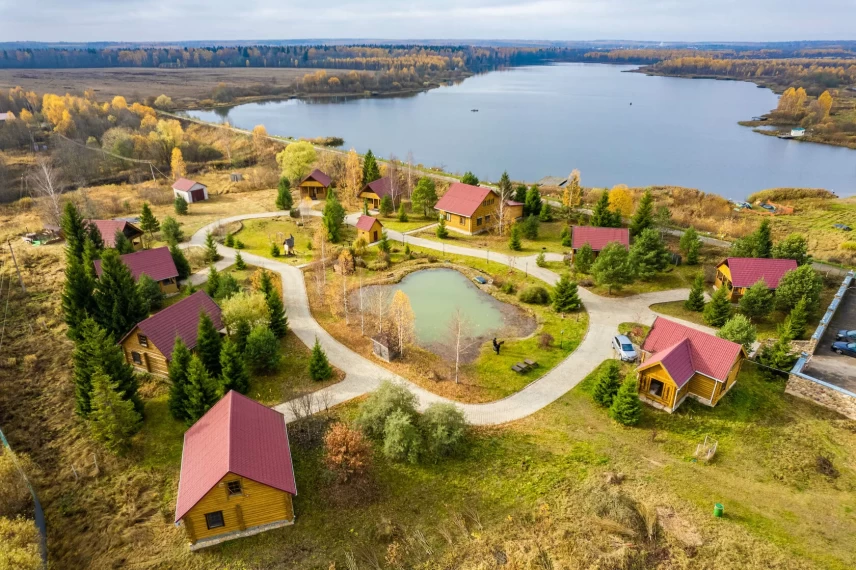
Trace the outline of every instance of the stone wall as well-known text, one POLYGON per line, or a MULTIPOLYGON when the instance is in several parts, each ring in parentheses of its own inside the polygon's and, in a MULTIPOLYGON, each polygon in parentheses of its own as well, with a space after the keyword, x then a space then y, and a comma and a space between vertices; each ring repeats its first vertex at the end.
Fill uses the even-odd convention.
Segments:
POLYGON ((812 401, 824 407, 834 410, 851 419, 856 420, 856 395, 850 392, 818 380, 800 374, 790 373, 785 392, 794 396, 812 401))

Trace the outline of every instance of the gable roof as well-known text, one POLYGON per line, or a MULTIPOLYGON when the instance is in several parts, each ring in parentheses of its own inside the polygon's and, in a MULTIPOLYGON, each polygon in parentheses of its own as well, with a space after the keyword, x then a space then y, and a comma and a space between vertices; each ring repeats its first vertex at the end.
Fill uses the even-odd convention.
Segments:
POLYGON ((173 189, 181 191, 188 191, 196 185, 198 184, 204 187, 205 185, 193 180, 182 177, 175 181, 175 182, 172 186, 173 189))
POLYGON ((128 230, 130 227, 132 235, 142 235, 142 230, 125 220, 87 220, 88 223, 93 224, 98 228, 105 246, 108 247, 115 247, 115 233, 120 230, 127 235, 129 234, 128 230))
MULTIPOLYGON (((205 291, 201 290, 162 310, 141 322, 136 327, 157 347, 167 360, 171 359, 174 342, 176 337, 180 337, 184 343, 189 349, 193 349, 197 343, 197 332, 200 313, 205 311, 213 322, 215 328, 219 330, 224 327, 220 308, 208 295, 205 291)), ((120 343, 132 333, 133 329, 121 339, 120 343)))
POLYGON ((770 289, 776 289, 782 277, 789 271, 797 268, 796 260, 786 259, 746 258, 730 257, 722 261, 730 268, 732 285, 736 287, 750 287, 760 279, 764 279, 770 289))
POLYGON ((282 414, 231 390, 185 433, 176 506, 175 521, 179 520, 230 472, 293 495, 297 494, 285 420, 282 414))
MULTIPOLYGON (((138 251, 120 256, 121 261, 128 267, 135 281, 144 273, 156 281, 167 279, 178 276, 178 272, 168 247, 164 246, 159 248, 138 251)), ((102 271, 101 266, 101 260, 94 260, 96 274, 100 277, 102 271)))
POLYGON ((367 191, 372 192, 380 198, 388 195, 392 197, 391 179, 388 177, 383 177, 365 185, 360 191, 360 193, 367 191))
POLYGON ((612 242, 618 242, 625 246, 629 250, 629 228, 613 228, 582 226, 574 226, 572 230, 572 249, 577 249, 588 243, 591 247, 593 251, 600 251, 608 244, 612 242))
POLYGON ((470 185, 459 182, 455 182, 449 186, 446 192, 435 205, 435 209, 460 215, 467 217, 471 217, 489 194, 494 192, 491 188, 470 185))
POLYGON ((743 350, 741 345, 657 316, 641 349, 652 354, 639 368, 647 367, 652 364, 660 362, 680 388, 697 372, 718 380, 724 382, 736 358, 743 350))
POLYGON ((361 215, 356 224, 357 230, 370 231, 376 221, 379 224, 383 227, 382 223, 376 218, 371 216, 365 215, 361 215))
POLYGON ((331 177, 322 171, 318 169, 314 169, 313 171, 303 178, 300 182, 300 184, 307 181, 311 179, 322 184, 325 187, 329 187, 332 181, 331 177))

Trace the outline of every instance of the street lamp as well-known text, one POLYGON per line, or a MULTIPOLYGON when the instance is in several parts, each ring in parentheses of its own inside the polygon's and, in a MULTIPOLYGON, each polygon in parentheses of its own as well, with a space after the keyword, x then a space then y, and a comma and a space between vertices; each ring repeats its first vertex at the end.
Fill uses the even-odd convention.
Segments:
POLYGON ((563 342, 564 330, 563 328, 560 332, 560 350, 564 349, 563 348, 563 342))

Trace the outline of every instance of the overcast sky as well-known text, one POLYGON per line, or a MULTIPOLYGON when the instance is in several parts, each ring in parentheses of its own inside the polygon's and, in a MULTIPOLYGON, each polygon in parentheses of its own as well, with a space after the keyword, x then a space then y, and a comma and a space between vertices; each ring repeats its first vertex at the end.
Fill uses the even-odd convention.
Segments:
POLYGON ((0 0, 1 41, 148 41, 327 38, 380 38, 397 39, 432 38, 588 40, 614 39, 697 41, 773 41, 807 39, 856 39, 856 0, 423 0, 245 0, 33 0, 26 2, 0 0))

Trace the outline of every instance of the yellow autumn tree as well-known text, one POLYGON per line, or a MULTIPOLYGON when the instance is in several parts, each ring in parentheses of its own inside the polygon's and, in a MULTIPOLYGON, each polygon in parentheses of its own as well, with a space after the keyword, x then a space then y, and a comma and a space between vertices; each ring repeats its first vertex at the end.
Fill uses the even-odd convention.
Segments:
POLYGON ((627 186, 623 184, 617 184, 609 193, 609 205, 612 210, 618 212, 624 217, 631 217, 633 210, 633 200, 631 195, 627 186))
POLYGON ((145 115, 142 119, 140 125, 141 129, 150 130, 156 128, 157 124, 157 118, 152 115, 145 115))
POLYGON ((66 112, 66 107, 63 98, 54 94, 45 94, 43 98, 42 107, 42 113, 49 123, 55 126, 61 122, 63 118, 63 113, 66 112))
POLYGON ((582 189, 580 183, 580 172, 578 169, 574 169, 570 175, 563 191, 562 202, 566 208, 575 208, 580 204, 582 195, 582 189))
POLYGON ((26 123, 28 123, 32 121, 33 120, 33 116, 31 112, 26 109, 22 109, 20 113, 20 117, 19 118, 26 123))
POLYGON ((824 119, 828 117, 833 103, 833 99, 831 95, 828 90, 820 95, 817 100, 820 107, 822 109, 823 115, 820 119, 824 119))
POLYGON ((389 325, 388 329, 394 335, 399 352, 402 357, 404 356, 404 347, 412 342, 414 335, 415 316, 408 296, 402 290, 396 290, 388 311, 389 325))
POLYGON ((801 87, 796 90, 795 95, 795 102, 794 100, 795 108, 795 112, 799 112, 804 107, 808 97, 806 92, 804 88, 801 87))
POLYGON ((173 176, 176 179, 186 176, 186 167, 181 150, 176 146, 172 151, 170 164, 173 176))
POLYGON ((360 158, 356 151, 352 148, 348 153, 346 160, 345 171, 345 180, 346 196, 345 203, 352 204, 355 200, 357 195, 362 188, 362 167, 360 158))
POLYGON ((258 159, 262 157, 267 146, 267 142, 268 133, 264 125, 256 125, 252 130, 252 140, 255 153, 258 159))
POLYGON ((63 112, 61 121, 56 125, 54 130, 59 133, 65 136, 70 137, 74 135, 75 131, 75 124, 71 115, 68 110, 64 110, 63 112))
POLYGON ((117 95, 113 98, 111 102, 111 106, 115 109, 120 110, 127 109, 128 107, 126 99, 122 96, 117 95))

